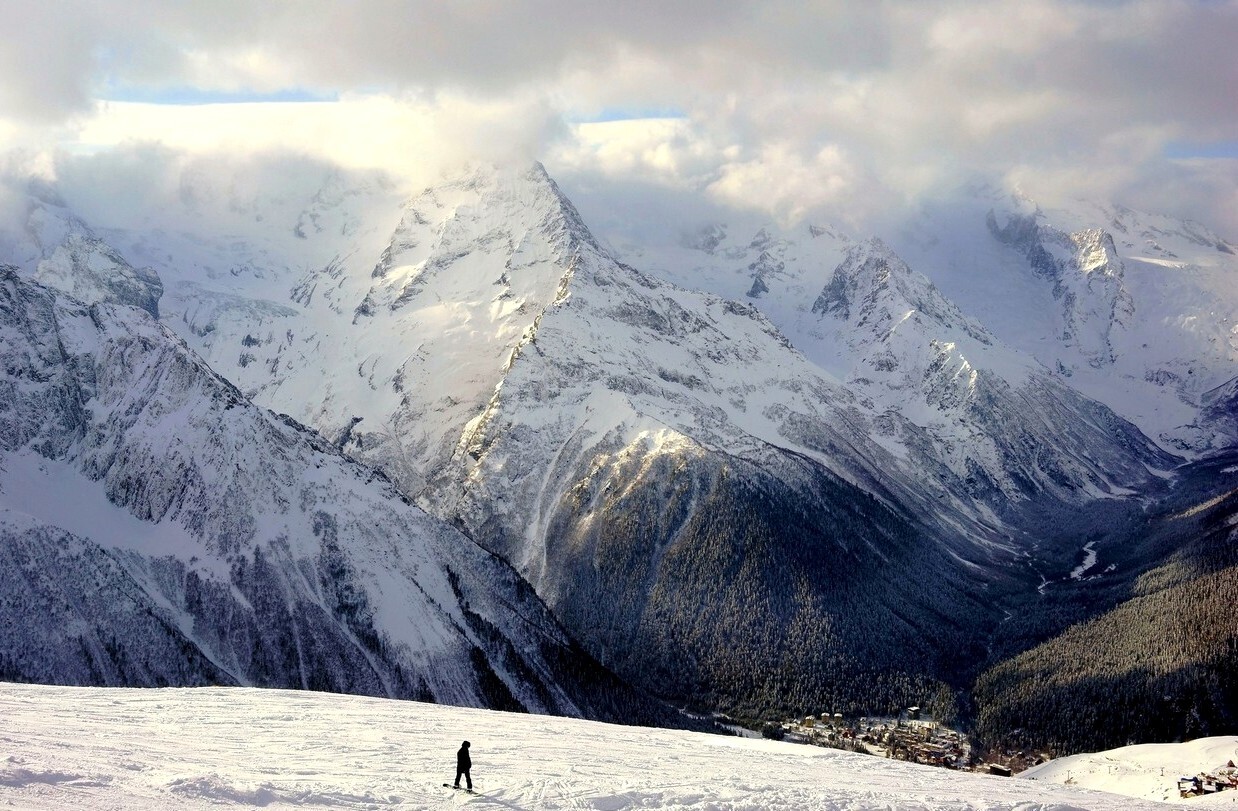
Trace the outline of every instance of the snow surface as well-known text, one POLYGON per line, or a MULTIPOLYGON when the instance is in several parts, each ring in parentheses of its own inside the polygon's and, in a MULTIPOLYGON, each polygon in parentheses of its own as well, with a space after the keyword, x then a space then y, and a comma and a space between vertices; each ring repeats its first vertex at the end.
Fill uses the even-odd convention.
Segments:
MULTIPOLYGON (((176 521, 158 522, 144 521, 108 500, 105 490, 87 479, 67 461, 47 458, 27 449, 4 456, 0 476, 0 511, 28 515, 37 524, 58 527, 81 537, 100 540, 112 548, 123 548, 154 556, 174 554, 182 558, 211 559, 207 544, 176 521)), ((220 570, 226 572, 226 564, 220 570)))
POLYGON ((33 810, 245 808, 426 809, 456 807, 617 811, 640 808, 723 809, 907 809, 1132 810, 1158 808, 1161 804, 1066 786, 954 772, 828 749, 763 740, 601 724, 594 722, 319 693, 238 688, 150 689, 77 688, 4 684, 0 686, 0 805, 33 810), (472 742, 476 796, 441 787, 454 777, 454 752, 465 737, 472 742))
POLYGON ((1094 547, 1096 542, 1092 541, 1083 546, 1084 557, 1083 561, 1075 568, 1070 572, 1070 578, 1074 580, 1079 580, 1097 564, 1098 555, 1094 547))
POLYGON ((1135 798, 1183 802, 1193 806, 1204 805, 1208 807, 1238 805, 1238 791, 1221 792, 1211 797, 1179 799, 1177 780, 1180 775, 1193 776, 1202 772, 1214 774, 1230 760, 1238 761, 1238 736, 1218 736, 1180 743, 1140 744, 1094 753, 1085 753, 1057 759, 1023 772, 1020 777, 1042 782, 1064 784, 1128 795, 1135 798))

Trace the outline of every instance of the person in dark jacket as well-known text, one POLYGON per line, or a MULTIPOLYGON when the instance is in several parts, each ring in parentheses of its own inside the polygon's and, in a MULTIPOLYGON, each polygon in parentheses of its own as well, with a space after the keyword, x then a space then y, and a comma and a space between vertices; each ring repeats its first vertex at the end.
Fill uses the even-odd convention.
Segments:
POLYGON ((454 788, 460 788, 460 778, 462 774, 466 779, 467 789, 472 790, 473 786, 470 772, 471 766, 470 749, 470 742, 465 740, 457 753, 457 770, 454 783, 454 788))

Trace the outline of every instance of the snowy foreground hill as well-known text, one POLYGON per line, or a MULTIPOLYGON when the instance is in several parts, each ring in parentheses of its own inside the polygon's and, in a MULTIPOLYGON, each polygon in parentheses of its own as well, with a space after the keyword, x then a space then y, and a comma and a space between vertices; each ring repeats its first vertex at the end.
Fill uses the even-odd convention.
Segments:
MULTIPOLYGON (((1238 759, 1238 736, 1215 736, 1178 744, 1140 744, 1099 752, 1080 754, 1054 760, 1029 769, 1021 775, 1025 779, 1071 785, 1156 800, 1175 800, 1179 798, 1177 780, 1180 775, 1193 776, 1201 772, 1215 774, 1219 768, 1238 759)), ((1216 794, 1186 799, 1186 804, 1193 805, 1238 807, 1238 791, 1224 791, 1216 794)))
POLYGON ((1042 809, 1153 809, 1163 804, 1068 786, 953 772, 838 751, 786 743, 331 694, 242 688, 146 689, 75 688, 0 684, 0 806, 28 809, 116 809, 263 808, 406 809, 470 807, 514 809, 594 809, 609 811, 640 808, 723 809, 1042 809), (472 741, 476 796, 442 787, 454 776, 454 752, 464 737, 472 741))

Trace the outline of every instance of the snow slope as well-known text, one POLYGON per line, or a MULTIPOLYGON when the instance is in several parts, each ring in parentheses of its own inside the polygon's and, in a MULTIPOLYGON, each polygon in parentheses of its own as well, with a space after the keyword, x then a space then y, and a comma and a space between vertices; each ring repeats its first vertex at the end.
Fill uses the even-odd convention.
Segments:
POLYGON ((1143 799, 1181 802, 1191 806, 1232 806, 1238 804, 1238 790, 1219 793, 1213 797, 1180 799, 1177 785, 1178 777, 1205 773, 1214 774, 1229 761, 1238 762, 1238 736, 1217 736, 1179 743, 1140 744, 1099 752, 1078 754, 1053 760, 1020 773, 1019 777, 1046 783, 1065 784, 1143 799))
POLYGON ((0 684, 0 804, 36 811, 228 808, 437 809, 461 806, 500 809, 594 809, 598 811, 672 807, 692 811, 730 811, 907 809, 1017 811, 1137 811, 1165 805, 1072 787, 954 772, 802 745, 349 696, 242 688, 125 690, 0 684), (441 787, 454 777, 454 752, 462 739, 471 740, 477 796, 441 787))

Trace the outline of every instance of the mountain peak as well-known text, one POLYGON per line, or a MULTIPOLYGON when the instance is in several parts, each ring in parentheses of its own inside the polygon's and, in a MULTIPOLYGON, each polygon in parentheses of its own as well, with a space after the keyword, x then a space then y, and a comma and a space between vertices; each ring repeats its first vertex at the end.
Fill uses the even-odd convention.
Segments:
POLYGON ((853 306, 860 306, 863 301, 872 301, 880 292, 889 288, 892 277, 910 277, 912 272, 903 260, 879 238, 875 236, 848 247, 844 259, 836 268, 833 275, 812 306, 812 312, 816 314, 831 314, 845 320, 851 319, 853 306))
POLYGON ((606 253, 599 244, 574 205, 548 173, 540 162, 534 162, 532 168, 526 173, 525 178, 533 183, 545 186, 553 196, 558 208, 558 213, 565 224, 572 240, 587 246, 597 253, 606 253))
MULTIPOLYGON (((43 179, 33 179, 26 185, 24 213, 16 224, 13 258, 25 275, 64 292, 85 303, 112 302, 138 307, 159 318, 158 303, 163 293, 163 284, 157 272, 148 267, 135 267, 113 246, 104 240, 66 204, 55 185, 43 179)), ((1 238, 5 224, 0 224, 1 238)))
MULTIPOLYGON (((513 273, 534 265, 546 267, 542 260, 551 259, 553 264, 568 264, 582 251, 604 253, 574 207, 539 162, 520 169, 475 165, 465 173, 422 191, 407 204, 405 213, 371 274, 378 281, 358 310, 358 315, 369 315, 381 301, 394 311, 410 303, 439 273, 457 277, 463 265, 476 266, 475 256, 503 254, 506 258, 501 264, 507 271, 488 281, 499 287, 510 285, 513 273)), ((480 289, 474 284, 468 290, 480 289)))
POLYGON ((985 346, 992 345, 994 338, 983 326, 966 315, 937 289, 928 278, 915 271, 883 240, 875 236, 849 246, 844 257, 812 306, 812 312, 820 316, 829 315, 858 327, 864 327, 881 332, 892 329, 914 315, 917 320, 926 319, 949 333, 957 332, 985 346))

